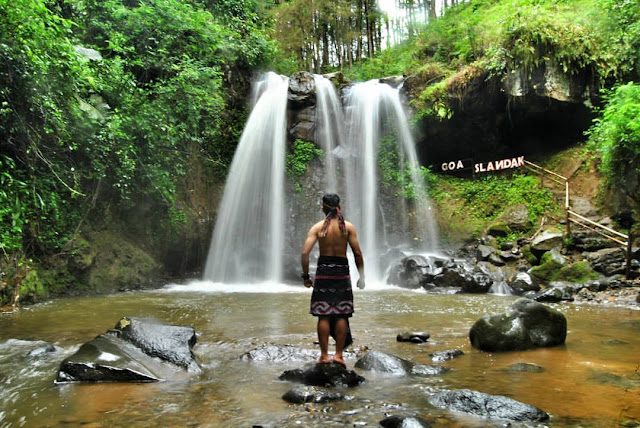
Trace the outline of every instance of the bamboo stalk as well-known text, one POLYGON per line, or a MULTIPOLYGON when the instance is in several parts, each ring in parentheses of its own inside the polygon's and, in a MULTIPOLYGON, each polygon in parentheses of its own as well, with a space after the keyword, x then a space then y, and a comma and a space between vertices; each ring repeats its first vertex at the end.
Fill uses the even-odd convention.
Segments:
POLYGON ((582 216, 570 210, 569 209, 569 213, 579 218, 584 221, 588 222, 588 223, 601 228, 626 240, 628 240, 628 235, 623 234, 605 226, 588 219, 588 218, 582 216))
POLYGON ((543 171, 547 173, 555 176, 559 178, 564 181, 565 181, 569 180, 565 177, 552 171, 546 169, 529 161, 525 160, 524 159, 525 164, 528 164, 543 171))
POLYGON ((569 221, 594 232, 602 236, 619 244, 623 246, 627 246, 627 242, 619 240, 618 239, 608 235, 596 229, 579 222, 579 221, 572 219, 569 221))

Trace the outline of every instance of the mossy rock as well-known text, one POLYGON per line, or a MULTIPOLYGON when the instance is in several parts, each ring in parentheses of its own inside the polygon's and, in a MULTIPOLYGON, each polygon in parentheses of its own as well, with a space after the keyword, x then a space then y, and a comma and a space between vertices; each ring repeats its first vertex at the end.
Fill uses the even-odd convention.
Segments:
POLYGON ((150 286, 163 274, 161 265, 148 253, 119 234, 106 231, 92 233, 89 237, 95 256, 95 260, 88 272, 86 282, 91 290, 98 293, 105 293, 125 289, 138 289, 150 286))
POLYGON ((521 251, 528 263, 535 266, 539 264, 539 259, 532 253, 530 244, 525 244, 521 249, 521 251))
POLYGON ((506 237, 511 231, 509 227, 506 222, 502 221, 498 221, 490 225, 487 231, 488 234, 495 237, 506 237))
POLYGON ((535 277, 539 280, 548 283, 552 281, 557 279, 561 269, 563 266, 562 264, 548 255, 550 253, 545 253, 542 257, 540 265, 536 266, 531 269, 530 274, 535 277))
POLYGON ((579 261, 568 265, 564 266, 559 270, 557 279, 564 281, 576 283, 585 283, 591 280, 596 279, 600 276, 592 269, 590 264, 586 261, 579 261))
POLYGON ((531 269, 531 275, 544 282, 549 283, 553 281, 561 281, 575 283, 585 283, 591 280, 598 278, 599 276, 591 267, 587 261, 579 261, 571 264, 563 265, 546 253, 543 257, 540 265, 531 269))

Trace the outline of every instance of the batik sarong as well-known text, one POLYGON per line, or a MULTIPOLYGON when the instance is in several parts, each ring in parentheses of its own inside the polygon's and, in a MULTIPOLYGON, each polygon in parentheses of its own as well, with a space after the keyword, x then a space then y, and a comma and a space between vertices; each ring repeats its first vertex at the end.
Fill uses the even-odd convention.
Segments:
POLYGON ((349 326, 348 318, 351 317, 354 311, 352 288, 348 262, 347 258, 330 256, 320 256, 318 260, 311 301, 310 309, 310 313, 315 316, 329 318, 330 324, 330 334, 335 340, 335 323, 338 318, 345 318, 347 322, 347 335, 344 348, 348 346, 353 342, 349 326))

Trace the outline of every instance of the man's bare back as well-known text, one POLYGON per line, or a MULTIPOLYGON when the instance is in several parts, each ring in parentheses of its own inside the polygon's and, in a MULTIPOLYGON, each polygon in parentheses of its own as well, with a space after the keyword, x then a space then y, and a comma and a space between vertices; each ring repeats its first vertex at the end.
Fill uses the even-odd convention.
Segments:
POLYGON ((360 276, 358 283, 358 288, 364 288, 364 262, 354 225, 344 219, 339 203, 339 197, 334 194, 328 194, 323 197, 322 210, 326 216, 324 220, 317 223, 310 228, 304 243, 301 255, 302 277, 306 287, 314 287, 311 299, 310 313, 318 318, 317 330, 321 353, 318 363, 334 362, 347 368, 343 356, 343 348, 352 342, 348 320, 353 312, 353 296, 347 256, 347 246, 351 247, 360 276), (309 274, 309 256, 317 241, 320 253, 316 275, 316 284, 309 274), (331 334, 336 342, 336 351, 332 360, 328 353, 328 339, 331 334))

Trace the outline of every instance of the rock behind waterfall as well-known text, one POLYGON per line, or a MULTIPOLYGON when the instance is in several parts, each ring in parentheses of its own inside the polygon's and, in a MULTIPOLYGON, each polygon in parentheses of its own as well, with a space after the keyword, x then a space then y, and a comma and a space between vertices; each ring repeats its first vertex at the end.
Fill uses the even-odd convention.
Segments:
POLYGON ((559 345, 565 342, 567 331, 567 321, 563 314, 540 303, 526 298, 520 298, 504 313, 486 316, 476 321, 470 330, 469 337, 473 346, 487 352, 522 350, 540 347, 547 347, 559 345))
POLYGON ((82 345, 77 352, 62 362, 57 375, 56 382, 151 382, 176 378, 186 373, 200 373, 201 370, 191 350, 196 341, 195 331, 192 327, 174 326, 136 318, 122 318, 114 328, 82 345))

